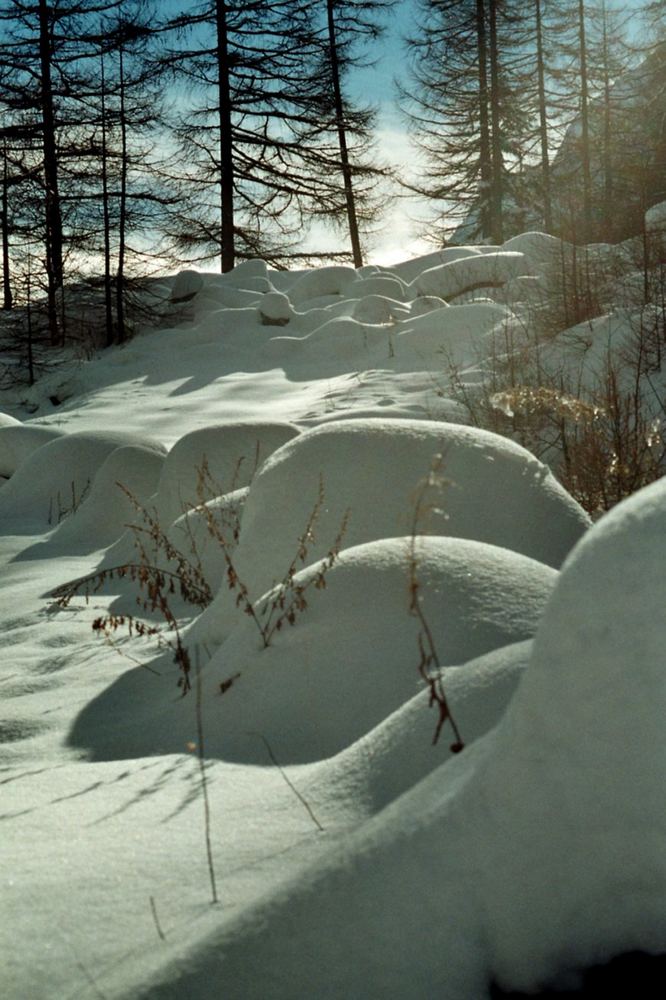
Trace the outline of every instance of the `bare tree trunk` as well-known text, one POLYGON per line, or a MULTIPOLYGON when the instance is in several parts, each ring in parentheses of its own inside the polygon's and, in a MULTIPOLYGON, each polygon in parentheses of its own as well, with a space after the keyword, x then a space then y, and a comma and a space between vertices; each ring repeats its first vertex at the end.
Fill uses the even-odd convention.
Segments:
POLYGON ((497 30, 497 0, 489 0, 489 41, 491 78, 490 89, 491 131, 492 138, 491 143, 492 182, 491 191, 491 232, 493 242, 499 244, 503 243, 503 164, 500 107, 501 100, 500 95, 499 58, 497 30))
POLYGON ((536 20, 537 76, 539 115, 539 128, 541 152, 542 189, 544 226, 547 233, 552 232, 552 211, 550 169, 548 143, 548 125, 546 104, 544 51, 543 44, 543 30, 541 6, 541 0, 536 0, 535 16, 536 20))
POLYGON ((119 47, 119 118, 121 147, 120 152, 120 166, 121 164, 118 233, 118 252, 116 286, 116 302, 117 340, 122 343, 126 339, 125 320, 125 273, 126 239, 127 185, 128 158, 127 139, 127 126, 125 108, 124 52, 122 43, 119 47))
POLYGON ((235 262, 234 187, 234 171, 232 141, 232 126, 227 27, 227 8, 224 0, 217 0, 216 5, 217 35, 217 57, 219 108, 220 162, 221 253, 221 271, 227 272, 233 269, 235 262))
POLYGON ((32 315, 32 290, 31 255, 28 253, 27 268, 27 351, 28 375, 29 385, 32 386, 35 381, 33 343, 34 337, 32 315))
POLYGON ((581 158, 583 178, 583 225, 582 240, 586 243, 590 242, 592 231, 592 194, 589 129, 589 94, 584 4, 583 0, 578 0, 579 67, 580 76, 581 124, 581 158))
POLYGON ((110 232, 110 214, 108 180, 107 116, 106 101, 106 86, 104 64, 104 57, 102 53, 100 74, 101 94, 102 138, 101 163, 104 254, 104 292, 105 314, 105 338, 107 346, 111 346, 114 340, 113 319, 111 263, 110 232))
POLYGON ((51 73, 52 52, 50 15, 50 8, 46 0, 38 0, 41 89, 41 100, 45 193, 46 249, 46 266, 48 285, 48 316, 52 344, 59 345, 62 339, 58 321, 57 296, 63 285, 63 240, 61 210, 58 183, 58 167, 55 122, 51 73))
POLYGON ((352 170, 349 158, 346 135, 344 109, 341 88, 333 0, 327 0, 328 29, 330 56, 340 157, 344 186, 348 222, 354 265, 357 269, 363 265, 363 259, 360 241, 358 224, 352 178, 352 170))
POLYGON ((1 221, 2 237, 2 261, 3 283, 3 302, 2 309, 8 311, 13 308, 13 299, 11 283, 9 248, 9 236, 8 173, 7 146, 5 141, 3 148, 3 168, 1 221))
POLYGON ((614 192, 612 150, 612 124, 611 89, 608 30, 606 9, 603 5, 603 27, 602 42, 603 64, 604 105, 603 154, 604 196, 604 227, 606 239, 612 240, 613 232, 613 198, 614 192))
POLYGON ((484 238, 491 235, 491 220, 489 208, 489 199, 491 191, 492 175, 490 138, 488 108, 487 53, 487 44, 484 0, 476 0, 476 26, 478 61, 479 89, 480 173, 480 184, 482 191, 482 196, 480 202, 480 221, 481 233, 484 238))

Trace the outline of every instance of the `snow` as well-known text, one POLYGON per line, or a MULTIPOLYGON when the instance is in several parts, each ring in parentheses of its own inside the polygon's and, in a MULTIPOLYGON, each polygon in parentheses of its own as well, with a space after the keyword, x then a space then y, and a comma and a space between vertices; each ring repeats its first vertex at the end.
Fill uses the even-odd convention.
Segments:
POLYGON ((186 302, 192 298, 204 288, 204 280, 202 276, 199 272, 189 269, 181 271, 177 274, 173 282, 170 299, 172 303, 186 302))
MULTIPOLYGON (((225 276, 186 271, 155 285, 161 322, 68 375, 68 397, 57 407, 48 399, 62 374, 52 375, 24 394, 6 392, 0 407, 0 625, 5 653, 0 670, 0 819, 3 833, 0 944, 3 997, 210 998, 431 998, 484 1000, 494 979, 507 988, 534 990, 550 982, 571 983, 584 968, 628 950, 661 951, 666 933, 666 815, 663 808, 665 482, 659 480, 593 524, 543 463, 515 442, 466 423, 468 413, 447 382, 444 359, 455 359, 465 386, 485 377, 479 351, 492 353, 519 328, 525 300, 538 301, 557 243, 531 232, 495 248, 451 248, 393 266, 278 272, 249 260, 225 276), (182 696, 172 650, 118 630, 109 642, 91 630, 94 618, 138 614, 136 582, 108 577, 64 608, 54 609, 50 592, 63 584, 136 559, 135 534, 164 572, 179 566, 150 527, 156 522, 176 549, 198 566, 214 597, 205 610, 169 595, 192 660, 192 691, 182 696), (466 747, 458 754, 448 722, 433 746, 438 714, 418 669, 424 652, 435 651, 447 700, 466 747), (218 903, 211 903, 200 751, 203 755, 218 903), (474 301, 449 302, 467 288, 474 301), (211 518, 226 546, 209 532, 211 518)), ((580 326, 539 347, 543 368, 592 372, 611 348, 624 351, 634 314, 628 310, 580 326)))
POLYGON ((57 437, 62 433, 55 428, 25 425, 6 414, 2 414, 2 421, 0 425, 0 475, 8 478, 14 473, 31 452, 53 438, 57 437))
POLYGON ((662 232, 666 227, 666 202, 660 202, 646 211, 645 218, 646 230, 658 233, 662 232))
POLYGON ((114 451, 124 445, 143 444, 140 437, 111 431, 86 431, 59 435, 31 451, 4 486, 0 495, 0 515, 6 523, 19 522, 21 531, 38 525, 45 527, 59 523, 65 513, 76 509, 89 490, 100 468, 114 451))
POLYGON ((524 255, 517 251, 494 251, 476 255, 471 255, 459 258, 422 272, 412 285, 417 294, 438 296, 447 300, 455 297, 470 288, 481 287, 491 287, 502 284, 527 272, 524 255))
POLYGON ((154 507, 161 522, 168 525, 185 512, 189 504, 196 504, 199 474, 205 466, 220 495, 248 486, 259 467, 271 453, 298 433, 298 427, 288 423, 229 422, 214 426, 208 426, 183 435, 169 451, 159 481, 154 507))
MULTIPOLYGON (((418 693, 418 624, 405 607, 409 568, 409 538, 386 539, 344 549, 326 576, 325 590, 311 585, 318 572, 316 563, 296 574, 295 584, 307 589, 307 606, 295 627, 282 626, 265 649, 254 621, 246 616, 205 666, 207 682, 213 688, 235 677, 229 690, 205 718, 209 754, 229 760, 261 764, 267 752, 256 734, 266 737, 281 763, 305 763, 330 757, 349 746, 418 693)), ((419 537, 416 548, 417 574, 441 663, 455 666, 503 646, 531 637, 558 574, 543 564, 501 548, 469 540, 419 537)), ((170 689, 154 697, 154 677, 145 672, 140 676, 120 680, 109 693, 82 713, 72 735, 75 745, 99 752, 110 719, 119 715, 133 723, 125 738, 123 753, 131 757, 176 750, 187 741, 188 724, 170 689)), ((190 641, 194 650, 212 646, 199 637, 190 641)))

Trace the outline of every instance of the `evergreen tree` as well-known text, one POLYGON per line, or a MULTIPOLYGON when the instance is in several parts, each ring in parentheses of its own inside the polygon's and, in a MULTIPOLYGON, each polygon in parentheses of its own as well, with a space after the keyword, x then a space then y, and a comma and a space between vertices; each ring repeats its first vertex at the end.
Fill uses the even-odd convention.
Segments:
POLYGON ((332 122, 336 130, 339 150, 339 164, 344 190, 346 217, 352 251, 353 266, 363 266, 360 226, 373 220, 376 207, 368 190, 367 181, 375 184, 388 174, 371 161, 367 154, 376 117, 372 108, 355 108, 343 90, 344 77, 354 65, 358 65, 357 46, 366 39, 378 39, 381 30, 377 21, 377 15, 393 6, 395 0, 325 0, 326 12, 326 26, 320 104, 314 113, 319 115, 321 123, 332 122))
POLYGON ((347 209, 339 149, 330 147, 335 118, 322 119, 322 41, 326 24, 326 6, 313 0, 274 0, 270 2, 206 2, 167 23, 172 40, 163 60, 190 89, 191 100, 186 110, 181 110, 175 130, 181 144, 181 154, 188 167, 184 173, 183 204, 175 216, 174 234, 183 250, 204 260, 219 255, 223 272, 231 269, 238 258, 262 256, 274 261, 288 259, 292 242, 302 234, 309 213, 337 217, 347 209))
POLYGON ((75 249, 79 236, 76 229, 77 211, 80 200, 80 163, 86 116, 82 109, 94 83, 89 75, 87 63, 94 51, 91 24, 103 11, 119 7, 122 0, 42 0, 30 5, 18 0, 5 0, 0 5, 0 22, 3 32, 0 48, 0 60, 7 83, 3 95, 4 104, 21 118, 23 126, 36 139, 30 154, 39 165, 42 195, 41 218, 34 220, 34 229, 42 234, 48 320, 52 344, 62 343, 64 335, 63 285, 67 255, 75 249))
MULTIPOLYGON (((412 187, 419 193, 442 202, 443 211, 452 219, 465 218, 465 230, 460 236, 502 242, 507 208, 513 211, 519 186, 510 175, 521 173, 534 101, 527 101, 517 85, 520 67, 524 61, 524 29, 519 7, 508 0, 420 0, 416 30, 408 40, 411 84, 401 86, 402 103, 415 140, 428 164, 422 181, 412 187)), ((434 234, 439 241, 452 229, 448 218, 436 224, 434 234)))

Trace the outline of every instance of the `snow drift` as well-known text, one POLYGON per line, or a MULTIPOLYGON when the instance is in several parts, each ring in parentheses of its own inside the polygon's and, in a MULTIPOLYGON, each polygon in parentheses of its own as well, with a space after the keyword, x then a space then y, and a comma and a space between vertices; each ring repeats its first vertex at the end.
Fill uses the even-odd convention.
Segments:
MULTIPOLYGON (((593 524, 541 461, 510 440, 464 424, 466 411, 447 383, 441 359, 455 357, 468 388, 485 377, 479 353, 507 343, 545 293, 549 263, 560 248, 542 234, 526 234, 498 248, 451 248, 395 267, 274 272, 261 261, 247 261, 226 276, 187 272, 163 282, 165 325, 81 367, 73 394, 54 411, 47 384, 29 390, 26 410, 8 396, 0 418, 0 610, 4 655, 1 670, 0 770, 4 884, 0 930, 4 997, 211 997, 432 998, 483 1000, 493 982, 525 990, 574 980, 579 970, 627 950, 660 951, 666 938, 666 818, 662 807, 666 486, 659 481, 593 524), (182 698, 172 650, 115 632, 112 647, 90 631, 95 618, 138 613, 136 581, 96 578, 100 570, 137 556, 130 539, 137 529, 164 571, 164 546, 120 483, 175 546, 200 566, 214 597, 203 613, 169 593, 192 658, 192 692, 182 698), (441 667, 440 681, 466 747, 454 755, 448 725, 433 746, 438 716, 418 668, 428 641, 441 667), (94 584, 88 598, 54 610, 48 596, 58 584, 87 576, 94 584), (204 459, 211 471, 205 496, 196 488, 204 459), (225 546, 207 530, 208 515, 217 521, 225 546), (474 301, 448 304, 464 291, 474 301)), ((580 328, 540 346, 540 364, 564 372, 582 341, 580 328)), ((586 328, 593 358, 614 316, 586 328)))

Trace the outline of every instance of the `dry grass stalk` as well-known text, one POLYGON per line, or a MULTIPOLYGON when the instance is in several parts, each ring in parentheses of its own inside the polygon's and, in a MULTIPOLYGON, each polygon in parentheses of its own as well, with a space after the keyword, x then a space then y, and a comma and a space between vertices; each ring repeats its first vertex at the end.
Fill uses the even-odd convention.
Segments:
POLYGON ((435 489, 439 494, 448 481, 442 475, 443 455, 437 454, 433 458, 429 472, 419 485, 415 498, 408 556, 409 584, 409 613, 419 621, 418 647, 419 651, 418 671, 429 691, 429 704, 438 708, 438 718, 432 744, 437 744, 446 721, 451 727, 455 737, 449 748, 454 754, 462 751, 465 745, 447 700, 443 682, 443 670, 438 655, 432 631, 423 607, 418 576, 417 532, 424 515, 437 509, 436 505, 427 502, 427 495, 435 489))

